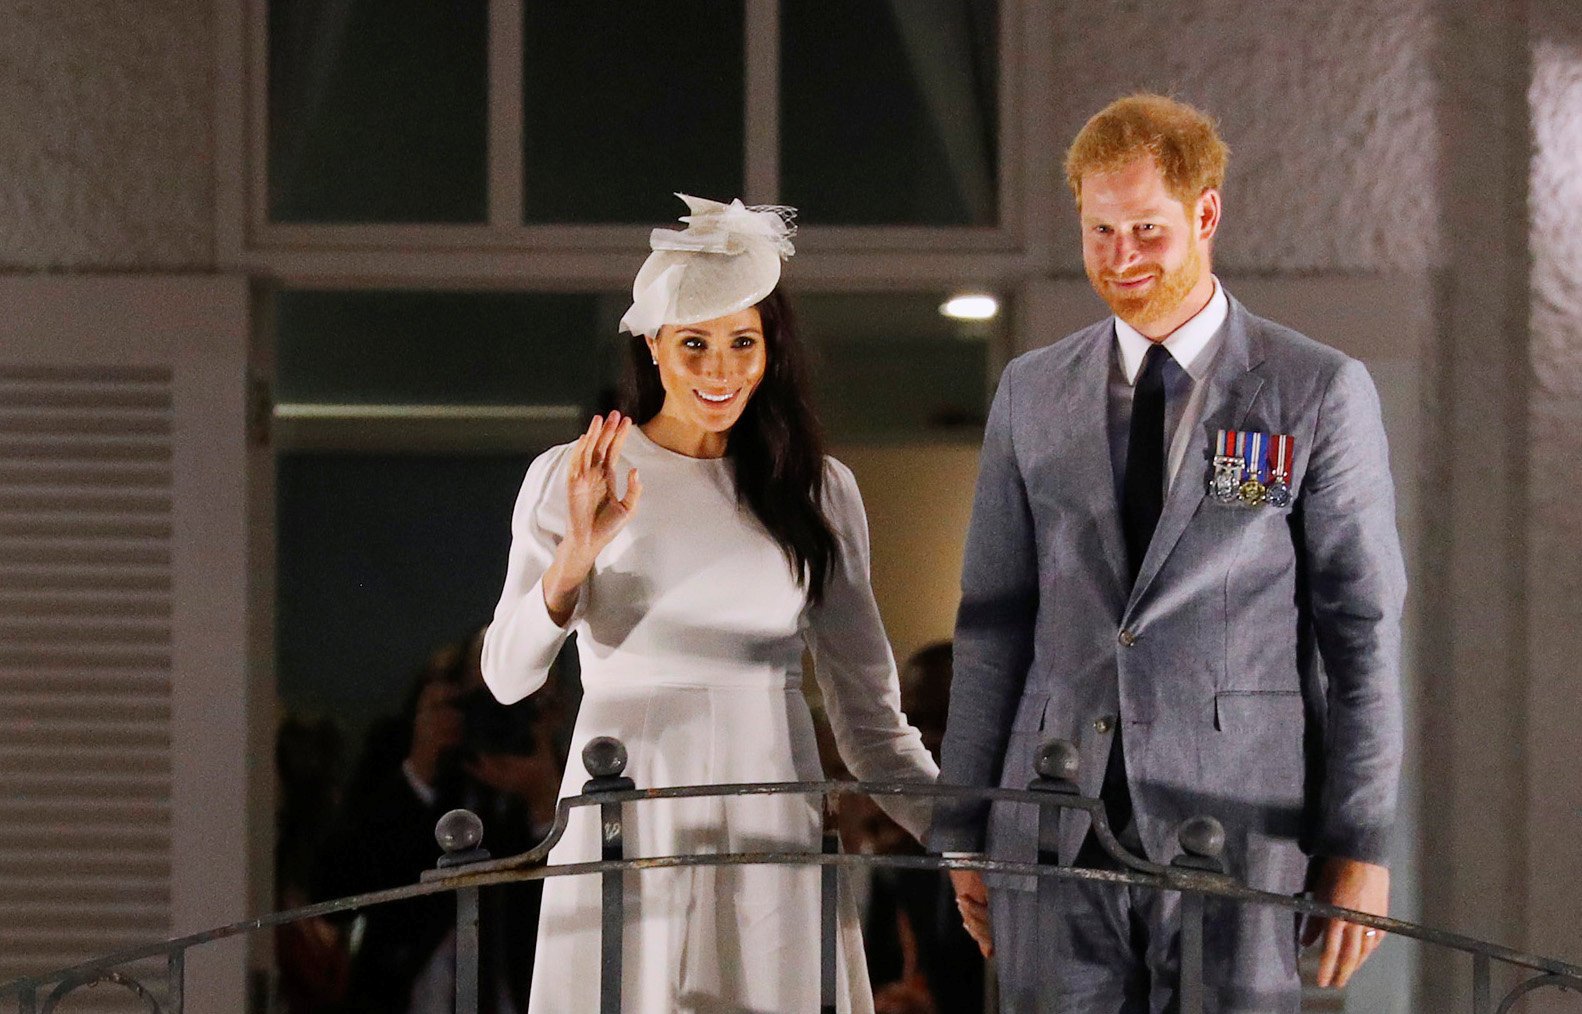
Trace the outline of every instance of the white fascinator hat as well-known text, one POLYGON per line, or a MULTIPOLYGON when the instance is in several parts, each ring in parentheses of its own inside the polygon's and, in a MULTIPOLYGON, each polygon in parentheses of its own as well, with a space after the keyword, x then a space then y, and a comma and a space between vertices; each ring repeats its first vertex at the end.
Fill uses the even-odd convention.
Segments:
POLYGON ((781 206, 746 206, 737 198, 728 204, 678 193, 691 212, 679 219, 688 225, 684 230, 654 229, 650 241, 652 252, 636 276, 633 286, 633 303, 620 321, 620 331, 651 337, 664 325, 690 324, 725 316, 754 306, 778 285, 782 262, 795 252, 790 239, 795 233, 795 209, 781 206))

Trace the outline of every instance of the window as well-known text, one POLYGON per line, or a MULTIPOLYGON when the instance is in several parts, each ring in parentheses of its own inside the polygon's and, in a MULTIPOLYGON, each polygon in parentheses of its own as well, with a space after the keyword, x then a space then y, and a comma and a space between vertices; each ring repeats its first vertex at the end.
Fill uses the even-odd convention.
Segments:
MULTIPOLYGON (((808 224, 863 227, 993 228, 1002 222, 1001 51, 1005 39, 998 0, 680 0, 674 2, 502 0, 256 0, 266 12, 260 79, 266 82, 267 132, 256 239, 297 247, 336 246, 344 234, 269 231, 276 226, 466 226, 489 245, 586 245, 589 235, 566 227, 654 225, 676 217, 671 191, 799 205, 808 224)), ((363 234, 363 246, 410 247, 410 234, 363 234)))
POLYGON ((366 725, 398 710, 424 660, 437 645, 466 638, 489 619, 504 577, 512 506, 532 453, 459 457, 447 455, 313 453, 282 455, 278 465, 277 496, 278 535, 277 636, 278 693, 292 713, 334 716, 357 744, 366 725))
POLYGON ((744 13, 741 0, 688 0, 682 3, 633 3, 628 0, 524 4, 523 51, 523 207, 527 222, 660 222, 676 218, 678 205, 671 192, 734 196, 744 193, 744 13))
POLYGON ((611 374, 616 322, 628 303, 623 295, 450 291, 328 290, 285 290, 275 297, 278 370, 277 401, 317 403, 485 405, 495 404, 567 404, 591 409, 611 374))
POLYGON ((284 452, 345 453, 522 454, 574 437, 591 413, 613 403, 621 353, 614 327, 628 302, 622 294, 372 290, 285 290, 274 301, 277 357, 276 444, 284 452))
POLYGON ((269 217, 278 222, 482 222, 486 219, 487 0, 276 0, 268 11, 269 217))
MULTIPOLYGON (((592 412, 613 408, 628 339, 615 328, 630 299, 623 293, 550 293, 381 290, 284 290, 274 297, 279 442, 284 452, 385 453, 395 450, 450 454, 526 453, 576 436, 592 412)), ((984 321, 962 321, 940 313, 946 293, 810 293, 793 294, 803 342, 810 350, 815 406, 833 443, 912 439, 977 441, 984 420, 996 343, 1002 338, 1004 313, 984 321)))
POLYGON ((817 210, 817 221, 854 225, 994 225, 997 221, 997 5, 990 0, 797 0, 782 5, 780 124, 781 200, 817 210))

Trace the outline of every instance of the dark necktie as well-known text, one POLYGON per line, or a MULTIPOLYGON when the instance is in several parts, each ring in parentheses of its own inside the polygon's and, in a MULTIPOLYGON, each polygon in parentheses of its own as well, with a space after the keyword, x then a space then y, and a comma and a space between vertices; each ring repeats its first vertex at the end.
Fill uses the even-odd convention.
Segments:
MULTIPOLYGON (((1162 510, 1164 481, 1165 366, 1171 355, 1162 345, 1155 343, 1147 351, 1134 387, 1123 489, 1122 520, 1127 549, 1130 581, 1134 585, 1162 510)), ((1128 850, 1137 851, 1141 848, 1132 819, 1133 810, 1127 783, 1122 728, 1124 723, 1118 720, 1100 793, 1111 830, 1128 850)), ((1114 864, 1090 835, 1077 864, 1112 869, 1114 864)))
POLYGON ((1157 342, 1146 352, 1134 389, 1123 490, 1122 517, 1131 582, 1135 583, 1160 515, 1163 501, 1165 445, 1164 435, 1165 411, 1164 368, 1171 354, 1157 342))

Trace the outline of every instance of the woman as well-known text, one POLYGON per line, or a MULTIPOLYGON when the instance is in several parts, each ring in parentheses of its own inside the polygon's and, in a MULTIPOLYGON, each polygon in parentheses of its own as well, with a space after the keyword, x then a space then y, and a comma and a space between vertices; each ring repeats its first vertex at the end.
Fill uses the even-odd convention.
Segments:
MULTIPOLYGON (((571 756, 595 735, 615 735, 629 750, 627 773, 641 787, 822 778, 809 709, 801 693, 803 651, 810 649, 840 753, 862 779, 930 782, 938 769, 900 710, 896 669, 869 584, 867 524, 851 471, 822 454, 808 403, 794 328, 778 283, 781 259, 790 254, 788 214, 684 197, 692 211, 685 232, 657 230, 622 327, 633 334, 626 414, 594 419, 579 441, 544 453, 530 467, 515 511, 509 571, 484 651, 484 678, 503 702, 535 691, 569 631, 576 630, 584 690, 571 756)), ((817 867, 741 866, 650 871, 628 876, 623 998, 625 1011, 811 1012, 819 1009, 819 883, 817 867)), ((651 801, 626 807, 629 856, 818 849, 821 822, 816 799, 780 797, 651 801)), ((546 883, 530 1010, 579 1013, 598 1009, 601 889, 596 878, 554 878, 546 883)), ((840 1011, 872 1011, 855 911, 845 900, 840 919, 840 1011)), ((581 807, 551 857, 555 864, 599 859, 596 813, 581 807)), ((895 799, 891 812, 915 837, 926 832, 928 807, 895 799)), ((562 795, 577 794, 586 775, 573 767, 565 776, 562 795)))

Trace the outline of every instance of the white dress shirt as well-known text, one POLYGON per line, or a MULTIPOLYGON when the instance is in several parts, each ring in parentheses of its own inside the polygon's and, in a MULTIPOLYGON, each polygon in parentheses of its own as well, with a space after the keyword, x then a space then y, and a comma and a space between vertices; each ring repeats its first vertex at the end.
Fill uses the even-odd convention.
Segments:
MULTIPOLYGON (((1169 451, 1166 474, 1166 494, 1173 484, 1193 438, 1207 386, 1204 382, 1210 371, 1220 344, 1219 335, 1228 314, 1228 298, 1215 277, 1212 296, 1204 308, 1164 339, 1163 344, 1174 362, 1185 374, 1184 383, 1167 383, 1166 404, 1166 422, 1169 451)), ((1125 391, 1112 391, 1112 451, 1118 450, 1119 457, 1115 464, 1117 477, 1124 474, 1124 457, 1130 417, 1130 399, 1144 356, 1154 342, 1117 317, 1114 322, 1119 356, 1118 364, 1125 391), (1123 404, 1113 404, 1119 396, 1123 404)))

